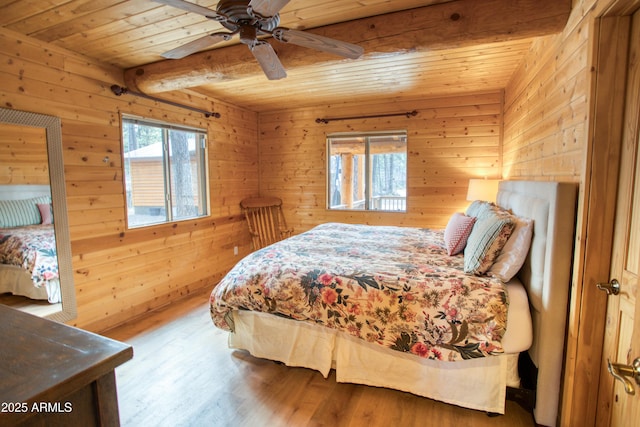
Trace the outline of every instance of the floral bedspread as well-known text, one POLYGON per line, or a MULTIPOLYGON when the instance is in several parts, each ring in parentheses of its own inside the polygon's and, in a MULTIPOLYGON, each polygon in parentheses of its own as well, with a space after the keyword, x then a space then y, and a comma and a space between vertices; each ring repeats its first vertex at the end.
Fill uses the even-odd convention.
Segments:
POLYGON ((505 285, 495 278, 467 275, 463 273, 463 255, 448 256, 443 243, 443 231, 403 227, 355 225, 328 223, 255 252, 239 262, 214 289, 210 298, 211 316, 216 327, 231 331, 233 326, 231 310, 244 309, 271 313, 302 321, 317 323, 346 332, 361 339, 402 352, 410 352, 425 358, 451 361, 482 357, 503 353, 501 342, 505 330, 508 304, 505 285))
POLYGON ((30 273, 35 286, 39 288, 45 285, 48 280, 56 279, 59 277, 55 237, 53 225, 32 225, 23 227, 9 228, 0 228, 0 263, 14 265, 21 267, 30 273))

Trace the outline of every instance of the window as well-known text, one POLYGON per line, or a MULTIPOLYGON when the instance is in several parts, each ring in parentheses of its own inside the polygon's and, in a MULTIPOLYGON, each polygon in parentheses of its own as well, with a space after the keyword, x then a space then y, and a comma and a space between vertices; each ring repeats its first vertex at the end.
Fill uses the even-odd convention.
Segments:
POLYGON ((122 124, 123 134, 124 172, 127 206, 127 220, 130 228, 208 216, 207 159, 206 131, 202 130, 178 126, 149 120, 123 116, 122 124))
POLYGON ((406 211, 406 173, 407 165, 406 146, 407 138, 406 131, 397 131, 393 132, 359 133, 344 133, 328 135, 328 209, 395 211, 406 211))

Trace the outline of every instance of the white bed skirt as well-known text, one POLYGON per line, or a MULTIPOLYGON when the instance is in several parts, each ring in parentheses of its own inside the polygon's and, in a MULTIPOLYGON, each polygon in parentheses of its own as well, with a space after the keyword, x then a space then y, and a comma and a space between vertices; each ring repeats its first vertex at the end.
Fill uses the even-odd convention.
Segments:
POLYGON ((417 356, 388 349, 359 339, 342 332, 269 314, 244 311, 234 311, 235 332, 229 334, 229 348, 246 350, 255 357, 279 361, 289 366, 310 368, 319 371, 326 379, 331 369, 335 368, 337 381, 389 388, 408 392, 421 396, 464 407, 494 413, 504 413, 507 386, 519 387, 517 368, 518 353, 465 361, 445 362, 425 359, 417 356))
POLYGON ((38 300, 46 300, 51 303, 60 303, 62 300, 61 296, 59 279, 55 279, 47 281, 46 285, 38 288, 34 286, 31 276, 23 269, 17 266, 9 265, 2 265, 0 268, 0 293, 10 293, 14 295, 24 296, 31 299, 38 300))

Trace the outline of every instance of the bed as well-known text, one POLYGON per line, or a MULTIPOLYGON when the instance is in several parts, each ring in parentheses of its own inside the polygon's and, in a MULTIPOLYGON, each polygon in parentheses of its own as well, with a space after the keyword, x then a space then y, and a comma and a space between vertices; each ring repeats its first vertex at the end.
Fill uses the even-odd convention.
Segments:
POLYGON ((44 300, 50 303, 61 303, 61 298, 55 233, 51 208, 51 199, 49 186, 39 185, 0 185, 0 293, 8 293, 36 300, 44 300))
POLYGON ((526 351, 535 368, 535 417, 537 424, 555 426, 558 408, 573 244, 576 186, 570 183, 515 181, 502 181, 500 185, 492 222, 503 224, 487 233, 486 203, 474 202, 464 214, 454 214, 445 231, 398 227, 375 227, 347 224, 325 224, 249 255, 234 267, 213 290, 210 300, 211 315, 215 325, 229 331, 229 347, 249 351, 252 355, 320 371, 325 377, 335 368, 337 381, 392 388, 464 407, 503 414, 507 387, 519 388, 518 359, 526 351), (530 240, 513 277, 491 272, 502 256, 511 257, 510 245, 518 248, 523 234, 517 231, 515 218, 527 221, 530 240), (467 224, 466 233, 449 226, 460 221, 467 224), (312 264, 307 264, 317 249, 322 256, 312 264), (292 305, 293 297, 302 297, 303 305, 292 305), (324 243, 316 243, 323 234, 331 237, 324 243), (473 256, 478 247, 484 247, 481 256, 473 256), (408 246, 418 247, 411 252, 404 253, 408 246), (459 249, 461 240, 467 241, 466 247, 459 249), (355 246, 346 242, 355 239, 355 246))

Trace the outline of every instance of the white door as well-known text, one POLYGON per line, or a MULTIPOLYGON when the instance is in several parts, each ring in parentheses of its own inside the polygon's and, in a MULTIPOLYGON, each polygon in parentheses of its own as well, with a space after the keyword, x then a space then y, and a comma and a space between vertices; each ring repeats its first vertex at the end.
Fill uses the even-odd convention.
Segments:
POLYGON ((639 287, 640 267, 640 158, 638 154, 640 143, 639 127, 640 119, 640 12, 636 12, 633 17, 631 33, 623 135, 618 193, 609 284, 611 288, 615 279, 619 284, 617 295, 612 292, 608 298, 606 325, 598 410, 596 424, 600 426, 640 426, 640 300, 639 287))

